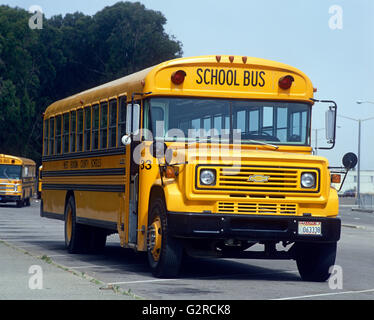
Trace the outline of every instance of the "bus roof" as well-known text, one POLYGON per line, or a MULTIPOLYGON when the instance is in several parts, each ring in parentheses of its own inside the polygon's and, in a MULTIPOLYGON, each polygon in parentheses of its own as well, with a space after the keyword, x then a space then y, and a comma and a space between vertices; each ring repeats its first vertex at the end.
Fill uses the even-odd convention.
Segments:
POLYGON ((188 96, 257 99, 290 100, 308 101, 310 104, 313 97, 313 87, 311 81, 303 72, 286 64, 259 58, 236 56, 215 56, 211 55, 197 57, 174 59, 149 68, 77 94, 54 103, 48 107, 45 114, 46 118, 56 114, 63 113, 71 109, 93 104, 105 99, 109 99, 125 93, 130 101, 132 93, 150 92, 154 95, 184 95, 188 96), (291 89, 285 91, 279 90, 278 83, 279 79, 286 75, 290 75, 295 79, 291 89), (186 80, 184 84, 178 86, 173 84, 170 79, 172 74, 179 69, 186 71, 186 80))
POLYGON ((36 164, 33 160, 21 157, 18 157, 10 155, 0 154, 0 164, 5 164, 24 165, 36 165, 36 164))

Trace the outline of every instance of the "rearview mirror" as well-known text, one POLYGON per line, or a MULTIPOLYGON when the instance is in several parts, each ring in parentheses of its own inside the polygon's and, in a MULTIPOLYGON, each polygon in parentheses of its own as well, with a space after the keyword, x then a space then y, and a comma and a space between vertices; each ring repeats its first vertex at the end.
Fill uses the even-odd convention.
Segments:
POLYGON ((325 118, 326 138, 329 143, 333 143, 334 139, 335 141, 336 120, 336 110, 331 108, 327 111, 326 110, 325 118))
POLYGON ((140 117, 140 105, 138 104, 128 104, 127 109, 126 134, 136 134, 139 129, 140 117))

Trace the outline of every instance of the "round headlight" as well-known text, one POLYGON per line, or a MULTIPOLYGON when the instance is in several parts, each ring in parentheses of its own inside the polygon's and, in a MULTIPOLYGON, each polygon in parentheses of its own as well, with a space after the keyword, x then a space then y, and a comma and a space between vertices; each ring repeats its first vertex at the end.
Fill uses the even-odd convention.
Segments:
POLYGON ((315 187, 316 180, 315 175, 316 174, 310 173, 303 173, 301 176, 301 186, 304 188, 311 188, 315 187))
POLYGON ((202 170, 200 173, 200 183, 203 185, 215 185, 216 175, 215 176, 215 171, 211 170, 202 170))

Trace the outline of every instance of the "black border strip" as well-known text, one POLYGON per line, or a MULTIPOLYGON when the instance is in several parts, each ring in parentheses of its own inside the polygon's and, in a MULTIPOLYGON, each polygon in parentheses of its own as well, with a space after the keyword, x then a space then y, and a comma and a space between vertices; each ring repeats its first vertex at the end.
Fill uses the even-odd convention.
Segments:
POLYGON ((109 192, 125 192, 125 185, 92 185, 70 184, 47 184, 43 183, 42 186, 42 190, 61 190, 86 191, 90 191, 109 192))
POLYGON ((43 177, 50 177, 71 176, 110 176, 125 175, 126 173, 126 169, 124 168, 117 168, 113 169, 102 169, 80 170, 71 170, 49 171, 43 171, 43 177))
POLYGON ((72 153, 61 155, 44 156, 42 159, 43 162, 56 161, 60 160, 77 159, 84 158, 99 157, 103 156, 124 155, 126 154, 126 147, 121 147, 121 148, 93 151, 88 151, 76 153, 72 153))

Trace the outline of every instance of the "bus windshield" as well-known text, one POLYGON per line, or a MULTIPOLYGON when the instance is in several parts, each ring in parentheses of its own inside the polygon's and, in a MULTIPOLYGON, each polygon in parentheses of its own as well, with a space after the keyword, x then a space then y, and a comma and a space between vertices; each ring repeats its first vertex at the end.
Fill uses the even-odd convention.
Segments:
POLYGON ((16 165, 0 165, 0 179, 21 179, 21 168, 23 167, 16 165))
POLYGON ((167 141, 196 142, 218 142, 222 143, 261 144, 268 143, 274 145, 310 145, 311 106, 305 103, 291 102, 243 100, 208 99, 182 98, 172 98, 149 98, 145 104, 145 128, 149 129, 155 138, 167 141))

